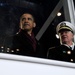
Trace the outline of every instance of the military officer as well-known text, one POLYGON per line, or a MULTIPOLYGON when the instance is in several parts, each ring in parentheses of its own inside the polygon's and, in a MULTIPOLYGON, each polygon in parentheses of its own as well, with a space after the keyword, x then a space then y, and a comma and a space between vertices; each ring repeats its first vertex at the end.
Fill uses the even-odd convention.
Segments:
POLYGON ((74 41, 75 29, 74 25, 67 21, 62 21, 64 22, 59 23, 56 28, 56 31, 59 36, 60 42, 60 46, 54 47, 48 49, 47 57, 50 59, 58 60, 62 61, 71 62, 75 62, 75 46, 74 41))

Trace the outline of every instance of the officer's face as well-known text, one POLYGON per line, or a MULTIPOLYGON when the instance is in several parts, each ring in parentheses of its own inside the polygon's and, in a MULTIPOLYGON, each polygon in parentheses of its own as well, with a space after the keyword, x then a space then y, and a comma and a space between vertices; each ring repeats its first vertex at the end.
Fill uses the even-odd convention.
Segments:
POLYGON ((63 30, 65 31, 62 31, 59 33, 60 39, 62 42, 63 43, 65 43, 63 44, 69 43, 73 41, 74 35, 71 31, 63 30))
POLYGON ((28 13, 26 13, 22 15, 20 19, 20 28, 23 30, 32 31, 32 30, 35 26, 35 24, 34 19, 32 15, 28 13))

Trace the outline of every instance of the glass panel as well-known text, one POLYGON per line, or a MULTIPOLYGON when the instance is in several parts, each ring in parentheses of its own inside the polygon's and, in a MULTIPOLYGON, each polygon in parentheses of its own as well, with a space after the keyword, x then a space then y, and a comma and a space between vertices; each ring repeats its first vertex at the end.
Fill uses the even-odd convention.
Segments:
MULTIPOLYGON (((32 22, 34 25, 33 26, 35 27, 35 25, 36 25, 36 28, 34 29, 34 34, 36 36, 60 0, 55 0, 54 2, 53 0, 0 0, 0 52, 2 52, 2 53, 16 54, 16 55, 23 55, 23 56, 33 56, 34 57, 46 58, 47 59, 47 52, 48 52, 48 49, 54 46, 54 47, 60 45, 60 42, 59 39, 56 38, 56 27, 58 23, 65 20, 65 17, 64 17, 64 10, 63 10, 63 7, 59 11, 62 14, 59 16, 56 15, 55 17, 47 29, 44 33, 40 39, 39 42, 43 45, 41 45, 42 48, 41 49, 39 49, 40 48, 40 44, 38 43, 36 44, 36 42, 35 39, 33 38, 33 35, 31 39, 30 36, 26 34, 23 35, 20 32, 22 30, 23 33, 27 31, 23 31, 20 26, 22 22, 23 23, 23 19, 26 21, 26 20, 29 20, 30 21, 31 20, 32 21, 32 18, 26 18, 26 17, 25 18, 22 18, 22 16, 21 16, 25 11, 26 13, 29 12, 29 13, 33 14, 34 17, 33 18, 35 18, 35 20, 32 22), (18 35, 16 39, 17 42, 15 43, 14 38, 15 38, 15 35, 18 35), (20 20, 22 18, 22 20, 21 23, 20 23, 20 20), (38 48, 37 48, 37 45, 39 46, 38 48), (24 36, 27 36, 24 38, 24 36), (21 37, 20 35, 22 35, 21 37), (35 49, 36 47, 37 49, 35 49), (36 22, 36 24, 35 23, 36 22), (26 39, 28 39, 26 40, 26 39), (29 42, 29 41, 31 41, 29 42), (22 45, 22 44, 24 44, 22 45), (13 45, 15 45, 13 46, 13 45), (35 22, 34 21, 35 21, 35 22), (20 24, 20 25, 19 25, 20 24), (18 33, 17 33, 18 32, 18 33), (19 34, 20 33, 20 34, 19 34), (18 34, 19 34, 19 35, 18 34), (19 36, 20 36, 20 37, 19 36), (19 38, 18 38, 19 37, 19 38), (36 45, 36 46, 35 45, 36 45)), ((24 24, 26 26, 26 25, 29 25, 31 22, 28 22, 24 24)), ((73 59, 71 61, 73 61, 73 59)), ((28 26, 27 26, 28 27, 28 26)), ((69 52, 70 53, 70 52, 69 52)))

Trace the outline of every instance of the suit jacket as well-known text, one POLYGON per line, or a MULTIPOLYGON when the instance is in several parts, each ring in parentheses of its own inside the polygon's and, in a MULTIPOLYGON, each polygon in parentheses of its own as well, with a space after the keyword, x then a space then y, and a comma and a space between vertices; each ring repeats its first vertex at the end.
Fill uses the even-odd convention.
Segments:
POLYGON ((71 62, 75 62, 75 47, 74 50, 72 50, 66 46, 64 45, 59 45, 61 46, 50 48, 49 49, 47 54, 47 58, 50 59, 58 60, 63 61, 71 62))
POLYGON ((36 57, 42 57, 42 54, 41 54, 42 52, 41 51, 42 51, 42 48, 39 42, 34 38, 35 41, 33 42, 33 40, 31 40, 30 38, 28 38, 28 36, 26 35, 25 34, 23 30, 19 34, 16 34, 16 35, 7 38, 4 44, 5 47, 5 53, 18 54, 18 55, 25 55, 25 56, 36 56, 36 57), (36 47, 33 46, 35 45, 36 47), (36 42, 35 44, 34 42, 36 42), (33 43, 34 43, 34 44, 33 43))

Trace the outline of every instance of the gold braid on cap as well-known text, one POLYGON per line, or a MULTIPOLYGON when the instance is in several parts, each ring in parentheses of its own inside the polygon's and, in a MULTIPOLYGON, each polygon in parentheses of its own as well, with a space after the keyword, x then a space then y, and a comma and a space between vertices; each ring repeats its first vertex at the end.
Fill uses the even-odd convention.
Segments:
POLYGON ((60 30, 66 29, 72 31, 73 33, 73 31, 70 27, 65 24, 67 23, 62 23, 60 26, 59 31, 60 33, 60 30))

